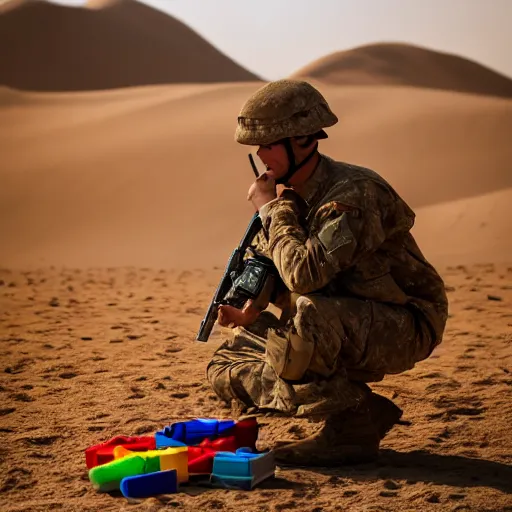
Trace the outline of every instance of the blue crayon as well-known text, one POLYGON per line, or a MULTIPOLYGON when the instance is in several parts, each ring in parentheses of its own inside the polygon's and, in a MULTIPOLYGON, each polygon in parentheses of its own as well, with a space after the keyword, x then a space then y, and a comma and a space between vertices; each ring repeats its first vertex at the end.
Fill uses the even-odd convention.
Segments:
POLYGON ((123 495, 127 498, 141 498, 163 494, 169 494, 178 492, 178 481, 176 468, 168 470, 161 471, 123 478, 120 484, 120 489, 123 495))

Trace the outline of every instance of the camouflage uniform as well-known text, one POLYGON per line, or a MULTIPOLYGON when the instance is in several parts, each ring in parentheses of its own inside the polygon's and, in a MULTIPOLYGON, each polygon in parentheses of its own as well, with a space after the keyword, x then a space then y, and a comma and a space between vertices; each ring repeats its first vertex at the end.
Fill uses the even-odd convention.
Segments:
MULTIPOLYGON (((353 407, 365 399, 367 390, 359 383, 379 381, 387 374, 404 372, 428 356, 441 341, 447 317, 447 300, 442 279, 425 259, 410 232, 414 222, 414 213, 385 180, 371 170, 333 160, 321 154, 319 164, 298 195, 290 189, 260 210, 263 229, 253 242, 258 249, 272 259, 294 304, 291 317, 282 321, 265 311, 252 326, 233 329, 233 336, 217 350, 207 369, 208 378, 217 395, 227 402, 235 401, 246 408, 266 409, 300 416, 323 415, 353 407), (270 342, 274 348, 293 333, 313 347, 308 369, 300 379, 292 381, 279 377, 275 362, 281 354, 269 354, 270 342)), ((241 122, 237 138, 248 144, 264 143, 257 136, 266 123, 259 118, 257 123, 241 122)), ((315 114, 310 129, 283 128, 284 136, 315 133, 332 121, 330 110, 322 106, 325 119, 315 114)), ((315 109, 315 103, 306 99, 298 108, 315 109)), ((275 127, 271 138, 280 138, 275 127)), ((300 124, 307 114, 294 119, 300 124)), ((321 104, 326 101, 311 94, 321 104)))

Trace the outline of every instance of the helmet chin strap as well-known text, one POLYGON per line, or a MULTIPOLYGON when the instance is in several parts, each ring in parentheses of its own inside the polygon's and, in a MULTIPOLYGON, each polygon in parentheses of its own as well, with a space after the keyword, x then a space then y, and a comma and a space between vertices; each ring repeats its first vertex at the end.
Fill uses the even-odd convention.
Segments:
POLYGON ((299 163, 295 163, 295 157, 291 143, 290 139, 286 138, 283 142, 285 148, 287 153, 289 163, 289 167, 287 173, 279 179, 275 179, 277 184, 288 184, 289 181, 297 171, 303 167, 307 162, 311 160, 318 148, 318 142, 316 142, 313 148, 309 154, 299 163))

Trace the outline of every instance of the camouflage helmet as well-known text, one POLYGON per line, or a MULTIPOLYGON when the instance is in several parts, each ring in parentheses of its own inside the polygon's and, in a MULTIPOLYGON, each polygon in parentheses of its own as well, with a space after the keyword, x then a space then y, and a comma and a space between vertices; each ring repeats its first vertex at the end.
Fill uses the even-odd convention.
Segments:
POLYGON ((286 138, 303 136, 315 134, 319 139, 328 137, 322 129, 337 124, 338 118, 330 109, 326 101, 319 91, 310 84, 304 81, 285 79, 268 83, 258 90, 250 97, 242 108, 238 118, 238 124, 235 135, 235 139, 238 143, 248 145, 267 145, 286 138))

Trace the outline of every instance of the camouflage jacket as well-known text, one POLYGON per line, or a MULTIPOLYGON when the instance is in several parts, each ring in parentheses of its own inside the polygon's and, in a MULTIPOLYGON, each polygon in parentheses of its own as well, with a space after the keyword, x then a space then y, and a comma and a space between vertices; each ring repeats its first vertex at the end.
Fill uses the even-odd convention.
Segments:
POLYGON ((256 248, 272 259, 287 289, 298 294, 319 293, 332 296, 349 296, 406 306, 419 310, 427 320, 434 344, 441 341, 447 317, 447 300, 443 281, 432 265, 428 263, 418 247, 410 231, 414 223, 415 214, 385 180, 372 170, 333 160, 322 154, 319 165, 300 191, 300 196, 292 190, 286 190, 279 199, 265 205, 260 212, 264 229, 255 239, 256 248))

